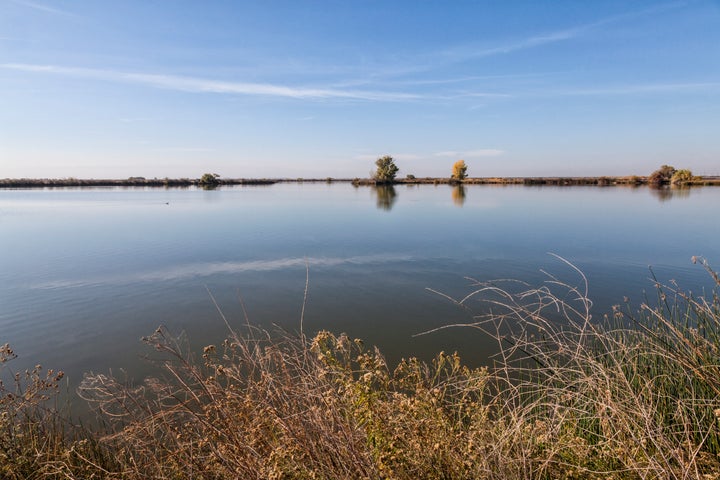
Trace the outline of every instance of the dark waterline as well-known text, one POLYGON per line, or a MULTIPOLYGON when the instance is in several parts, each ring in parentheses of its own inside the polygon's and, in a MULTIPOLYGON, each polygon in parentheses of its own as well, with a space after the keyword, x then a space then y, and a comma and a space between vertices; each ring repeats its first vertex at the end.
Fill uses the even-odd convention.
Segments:
POLYGON ((84 372, 124 368, 137 377, 149 371, 139 356, 145 351, 138 340, 161 324, 178 333, 185 331, 194 347, 223 340, 226 328, 208 295, 210 290, 233 325, 243 325, 242 298, 251 323, 298 331, 308 265, 310 281, 304 324, 307 335, 322 329, 348 333, 380 347, 391 363, 413 354, 427 359, 440 350, 457 351, 472 364, 485 363, 493 344, 476 331, 450 329, 417 338, 414 334, 447 324, 472 321, 472 315, 426 289, 431 288, 459 298, 472 290, 467 277, 478 279, 515 278, 537 284, 547 277, 540 270, 549 271, 570 283, 580 282, 578 274, 547 253, 556 253, 577 265, 587 276, 597 318, 628 296, 636 306, 652 288, 649 265, 661 281, 676 280, 683 288, 697 292, 711 283, 703 270, 690 262, 691 255, 702 255, 720 264, 720 223, 716 219, 720 188, 654 191, 646 188, 483 186, 435 186, 353 187, 347 184, 296 184, 226 187, 211 191, 192 189, 124 189, 0 190, 0 343, 9 342, 21 357, 12 364, 15 370, 38 363, 66 371, 73 389, 84 372))

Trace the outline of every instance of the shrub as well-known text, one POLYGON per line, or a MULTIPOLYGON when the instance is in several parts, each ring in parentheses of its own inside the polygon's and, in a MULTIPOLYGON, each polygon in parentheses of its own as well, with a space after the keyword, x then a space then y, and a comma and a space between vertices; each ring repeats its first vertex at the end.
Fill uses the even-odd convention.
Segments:
POLYGON ((651 174, 648 178, 648 184, 655 186, 665 185, 669 183, 673 175, 676 171, 674 167, 666 165, 663 165, 662 167, 651 174))
POLYGON ((691 171, 686 169, 682 169, 674 172, 669 182, 673 185, 684 185, 689 183, 693 180, 693 176, 691 171))
POLYGON ((206 187, 218 186, 220 182, 219 179, 220 176, 217 174, 210 173, 206 173, 198 180, 199 185, 206 187))

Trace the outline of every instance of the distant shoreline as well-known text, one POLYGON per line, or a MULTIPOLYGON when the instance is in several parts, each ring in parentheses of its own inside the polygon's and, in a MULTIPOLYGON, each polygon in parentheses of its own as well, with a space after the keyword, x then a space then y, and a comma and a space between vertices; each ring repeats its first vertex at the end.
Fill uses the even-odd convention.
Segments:
MULTIPOLYGON (((371 179, 351 178, 278 178, 274 179, 228 178, 219 178, 216 186, 231 185, 270 185, 280 183, 349 183, 366 186, 387 184, 398 185, 444 184, 459 185, 527 185, 574 186, 635 186, 648 185, 648 176, 602 176, 598 177, 486 177, 468 178, 461 181, 449 178, 431 177, 396 179, 389 183, 382 183, 371 179)), ((48 188, 81 187, 180 187, 203 186, 199 179, 181 178, 177 179, 163 178, 148 179, 141 177, 132 177, 125 179, 82 179, 74 178, 52 179, 33 179, 29 178, 9 179, 0 179, 0 188, 48 188)), ((682 186, 720 186, 720 176, 695 177, 682 186)))

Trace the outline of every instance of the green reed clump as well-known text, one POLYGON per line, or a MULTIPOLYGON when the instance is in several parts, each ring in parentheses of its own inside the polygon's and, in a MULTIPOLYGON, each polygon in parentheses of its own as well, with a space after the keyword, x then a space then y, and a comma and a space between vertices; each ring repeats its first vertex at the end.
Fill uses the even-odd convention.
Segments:
POLYGON ((669 286, 657 285, 657 301, 655 307, 644 302, 639 313, 635 314, 617 309, 615 317, 621 321, 628 322, 632 328, 627 340, 640 343, 643 347, 642 353, 633 364, 652 384, 652 388, 656 391, 659 419, 665 427, 678 429, 677 436, 691 436, 694 443, 703 446, 703 450, 715 455, 720 455, 720 433, 715 427, 720 417, 720 405, 717 400, 720 396, 720 305, 717 288, 720 284, 720 277, 701 260, 715 283, 709 298, 684 292, 674 284, 669 286), (697 427, 693 432, 686 429, 688 423, 697 427))

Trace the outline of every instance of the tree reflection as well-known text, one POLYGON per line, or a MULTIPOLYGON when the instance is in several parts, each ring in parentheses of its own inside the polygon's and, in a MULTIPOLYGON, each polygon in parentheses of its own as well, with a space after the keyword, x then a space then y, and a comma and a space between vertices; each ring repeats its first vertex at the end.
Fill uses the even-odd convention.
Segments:
POLYGON ((457 184, 459 185, 454 186, 452 190, 452 199, 454 204, 460 207, 464 205, 466 198, 466 194, 465 187, 461 184, 457 184))
POLYGON ((690 193, 691 187, 685 186, 668 186, 654 187, 649 187, 651 194, 657 198, 660 202, 668 201, 673 198, 685 198, 689 197, 690 193))
POLYGON ((389 211, 392 209, 394 203, 395 203, 397 194, 393 185, 379 185, 374 188, 376 194, 377 208, 389 211))

